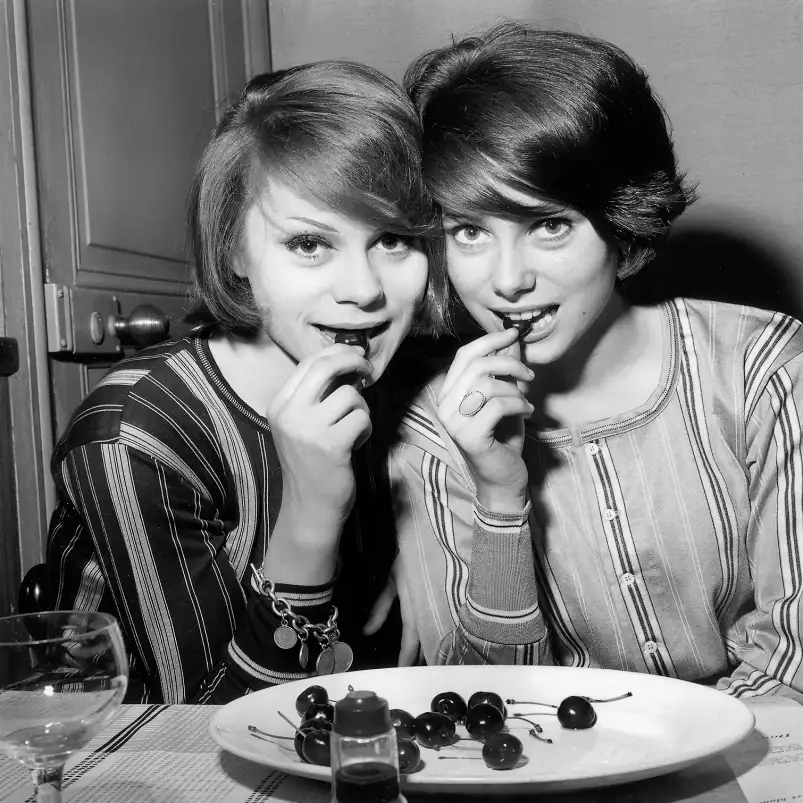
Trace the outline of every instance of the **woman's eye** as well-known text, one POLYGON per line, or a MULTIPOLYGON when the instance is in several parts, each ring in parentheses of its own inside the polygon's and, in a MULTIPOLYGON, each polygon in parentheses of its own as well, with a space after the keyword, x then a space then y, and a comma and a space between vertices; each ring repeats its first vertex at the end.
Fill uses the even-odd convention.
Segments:
POLYGON ((476 245, 484 241, 486 234, 483 230, 476 226, 470 225, 465 225, 454 228, 451 232, 452 237, 459 245, 476 245))
POLYGON ((389 254, 402 254, 407 252, 411 246, 411 239, 399 235, 388 233, 380 237, 375 244, 379 249, 389 254))
POLYGON ((548 239, 552 240, 559 239, 567 235, 571 229, 571 222, 562 218, 549 218, 541 221, 537 224, 537 230, 548 239))
POLYGON ((285 242, 285 246, 293 253, 303 258, 309 259, 321 256, 324 251, 331 249, 331 244, 325 239, 308 235, 298 235, 285 242))

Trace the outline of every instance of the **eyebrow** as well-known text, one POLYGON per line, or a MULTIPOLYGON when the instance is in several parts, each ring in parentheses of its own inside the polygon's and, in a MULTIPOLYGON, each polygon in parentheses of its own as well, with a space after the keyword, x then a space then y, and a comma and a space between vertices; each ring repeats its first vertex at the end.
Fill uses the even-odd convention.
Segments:
POLYGON ((338 230, 332 227, 314 219, 305 217, 290 217, 289 220, 294 220, 302 222, 333 234, 339 233, 338 230))

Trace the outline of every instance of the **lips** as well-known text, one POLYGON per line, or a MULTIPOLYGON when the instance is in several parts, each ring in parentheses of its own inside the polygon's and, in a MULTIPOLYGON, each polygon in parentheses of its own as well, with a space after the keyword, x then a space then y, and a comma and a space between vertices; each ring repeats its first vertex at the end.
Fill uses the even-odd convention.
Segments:
POLYGON ((345 343, 349 345, 362 345, 367 356, 370 350, 370 343, 372 339, 382 334, 389 326, 389 322, 385 321, 373 326, 346 324, 339 326, 331 326, 319 324, 312 324, 317 328, 326 344, 339 343, 345 343))
POLYGON ((495 315, 500 318, 504 329, 514 328, 518 330, 520 339, 525 338, 528 334, 542 330, 546 331, 551 328, 552 320, 560 305, 554 304, 525 310, 504 312, 494 311, 495 315))

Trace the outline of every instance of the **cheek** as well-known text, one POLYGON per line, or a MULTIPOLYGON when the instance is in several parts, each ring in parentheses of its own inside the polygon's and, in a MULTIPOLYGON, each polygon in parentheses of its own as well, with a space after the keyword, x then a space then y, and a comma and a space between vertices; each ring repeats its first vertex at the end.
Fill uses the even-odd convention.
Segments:
POLYGON ((448 277, 454 289, 467 306, 478 300, 482 290, 487 283, 487 270, 479 258, 469 259, 463 256, 449 256, 448 261, 448 277))
POLYGON ((426 291, 428 275, 428 264, 425 255, 416 255, 405 260, 403 264, 390 265, 384 274, 383 283, 383 290, 386 298, 397 307, 406 310, 408 307, 411 313, 423 298, 426 291))

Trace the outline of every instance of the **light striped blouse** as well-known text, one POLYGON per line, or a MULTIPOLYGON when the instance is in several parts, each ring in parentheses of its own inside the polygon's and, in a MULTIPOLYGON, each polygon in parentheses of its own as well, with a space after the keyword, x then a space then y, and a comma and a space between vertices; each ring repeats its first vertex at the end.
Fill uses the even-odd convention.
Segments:
POLYGON ((473 504, 472 481, 459 451, 436 418, 433 384, 426 387, 406 416, 403 437, 392 458, 403 569, 410 583, 425 657, 429 663, 549 663, 639 671, 711 683, 736 696, 780 693, 803 698, 803 445, 800 437, 803 400, 803 333, 800 322, 782 314, 712 302, 680 299, 664 304, 664 352, 662 378, 646 404, 632 412, 572 429, 527 432, 524 455, 530 474, 530 506, 520 517, 500 517, 473 504))
MULTIPOLYGON (((281 502, 281 469, 267 421, 241 402, 218 371, 205 337, 194 337, 146 350, 116 365, 81 404, 54 452, 52 466, 60 501, 51 521, 47 551, 51 588, 56 608, 110 612, 119 618, 132 666, 127 702, 223 702, 262 687, 311 676, 319 649, 312 638, 306 671, 299 663, 300 645, 291 650, 278 649, 272 635, 281 622, 251 582, 250 562, 260 566, 281 502)), ((374 521, 390 508, 386 497, 377 502, 382 486, 372 474, 370 444, 354 457, 358 480, 357 502, 341 543, 343 569, 338 583, 317 587, 295 587, 277 581, 277 589, 296 611, 314 622, 326 622, 333 598, 339 607, 341 635, 356 651, 357 665, 374 666, 399 650, 389 630, 390 643, 361 639, 361 627, 396 552, 389 525, 374 521), (387 539, 362 537, 362 531, 387 533, 387 539)))

